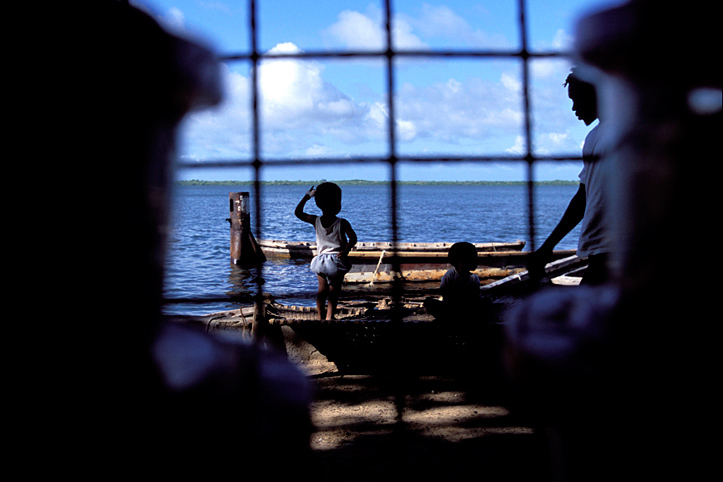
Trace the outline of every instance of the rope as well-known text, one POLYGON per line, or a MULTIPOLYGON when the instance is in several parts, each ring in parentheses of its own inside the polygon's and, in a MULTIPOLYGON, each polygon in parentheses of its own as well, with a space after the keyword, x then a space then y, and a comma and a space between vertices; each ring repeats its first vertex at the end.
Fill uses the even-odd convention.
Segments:
POLYGON ((369 286, 371 286, 374 284, 374 280, 377 273, 381 264, 383 259, 386 252, 385 250, 382 250, 377 265, 370 281, 369 286))

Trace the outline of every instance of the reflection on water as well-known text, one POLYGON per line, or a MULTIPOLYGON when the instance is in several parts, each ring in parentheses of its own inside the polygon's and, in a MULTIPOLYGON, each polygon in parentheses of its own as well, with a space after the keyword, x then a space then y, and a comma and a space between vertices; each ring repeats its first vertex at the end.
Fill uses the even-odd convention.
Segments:
POLYGON ((258 285, 260 282, 263 290, 263 278, 259 276, 259 270, 255 267, 248 267, 235 265, 231 262, 228 278, 228 284, 229 288, 226 292, 227 296, 237 302, 246 304, 251 303, 257 291, 258 285))
POLYGON ((226 293, 227 296, 237 302, 248 304, 252 302, 259 288, 262 292, 273 294, 275 298, 298 304, 307 304, 311 301, 315 302, 316 291, 309 291, 309 283, 316 283, 316 277, 309 269, 309 261, 301 260, 266 260, 261 267, 261 271, 256 267, 249 267, 237 265, 230 263, 230 270, 228 278, 228 284, 230 288, 226 293))

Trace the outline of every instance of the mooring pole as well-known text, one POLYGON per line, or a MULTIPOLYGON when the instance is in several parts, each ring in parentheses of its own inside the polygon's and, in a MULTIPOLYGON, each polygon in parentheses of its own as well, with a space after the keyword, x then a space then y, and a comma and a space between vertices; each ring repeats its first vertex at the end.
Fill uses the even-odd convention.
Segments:
POLYGON ((230 226, 230 251, 231 259, 234 264, 238 264, 243 258, 243 239, 244 230, 247 229, 250 223, 249 202, 249 192, 229 192, 230 226))
POLYGON ((254 237, 251 230, 249 192, 231 192, 229 195, 229 202, 230 216, 228 220, 230 223, 230 251, 231 261, 235 264, 263 261, 265 258, 254 237))
MULTIPOLYGON (((249 192, 230 192, 229 197, 229 204, 230 216, 228 220, 230 224, 230 256, 233 264, 250 264, 263 262, 266 258, 256 241, 251 230, 249 192)), ((259 295, 254 303, 253 325, 251 331, 252 337, 259 340, 265 340, 269 332, 269 325, 265 315, 266 302, 264 296, 259 295)))

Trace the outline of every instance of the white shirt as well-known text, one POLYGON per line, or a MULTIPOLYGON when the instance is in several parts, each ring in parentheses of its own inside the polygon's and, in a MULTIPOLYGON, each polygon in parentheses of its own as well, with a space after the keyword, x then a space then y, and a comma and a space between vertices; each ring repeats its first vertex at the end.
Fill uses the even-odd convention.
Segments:
POLYGON ((343 244, 345 244, 345 239, 341 229, 342 219, 338 217, 330 227, 326 228, 322 225, 320 216, 315 219, 315 227, 317 243, 317 254, 339 253, 343 244))
POLYGON ((604 179, 604 160, 602 156, 604 150, 601 125, 599 122, 587 135, 583 147, 583 168, 579 175, 580 181, 585 186, 586 205, 578 246, 577 255, 582 257, 609 252, 608 240, 604 231, 605 184, 604 179))

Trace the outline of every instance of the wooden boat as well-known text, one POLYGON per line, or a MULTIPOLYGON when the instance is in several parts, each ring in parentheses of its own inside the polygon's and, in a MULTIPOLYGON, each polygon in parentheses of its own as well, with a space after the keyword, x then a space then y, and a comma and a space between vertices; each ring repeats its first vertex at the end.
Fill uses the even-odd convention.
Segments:
MULTIPOLYGON (((393 283, 396 279, 406 283, 438 283, 449 268, 447 254, 453 243, 446 242, 426 243, 397 243, 396 246, 387 242, 360 242, 350 253, 349 257, 353 265, 352 269, 345 277, 345 285, 350 286, 371 288, 375 285, 393 283)), ((483 284, 499 280, 523 271, 526 267, 528 252, 522 252, 526 242, 520 240, 511 242, 473 243, 478 251, 478 268, 475 272, 483 284)), ((268 258, 311 259, 316 253, 316 243, 276 240, 259 240, 258 245, 268 258)), ((573 255, 576 250, 563 250, 553 253, 553 259, 558 259, 573 255)))
MULTIPOLYGON (((349 258, 353 264, 377 264, 381 259, 391 260, 393 255, 401 261, 410 262, 419 262, 446 263, 447 253, 453 243, 446 242, 424 243, 397 243, 395 247, 394 243, 384 242, 359 242, 349 254, 349 258)), ((271 240, 257 240, 258 245, 266 256, 270 257, 300 259, 310 259, 316 255, 316 242, 271 240)), ((517 241, 511 242, 473 243, 479 254, 521 252, 525 245, 524 241, 517 241)))
MULTIPOLYGON (((477 375, 486 370, 495 372, 501 346, 504 315, 509 308, 519 301, 514 292, 532 281, 525 271, 482 287, 482 295, 489 301, 480 311, 453 321, 434 319, 423 306, 424 297, 412 292, 404 292, 402 299, 395 304, 389 296, 368 297, 364 300, 349 298, 340 301, 336 319, 329 321, 319 321, 315 306, 297 306, 280 303, 268 296, 261 311, 254 306, 208 316, 201 321, 208 331, 232 331, 251 334, 255 323, 262 323, 268 327, 263 330, 280 341, 280 345, 303 341, 345 373, 387 372, 391 367, 429 374, 453 371, 457 373, 469 371, 477 375)), ((547 281, 574 274, 586 266, 585 260, 571 256, 546 265, 547 281)))
MULTIPOLYGON (((351 271, 345 276, 344 283, 353 286, 391 283, 396 280, 406 283, 439 282, 444 274, 450 267, 446 258, 441 257, 434 261, 429 260, 412 262, 410 260, 400 259, 398 265, 394 265, 391 260, 381 259, 377 265, 361 264, 353 266, 351 271)), ((487 284, 521 273, 526 270, 529 252, 515 251, 504 251, 500 252, 486 252, 478 253, 478 266, 474 272, 480 279, 481 284, 487 284)), ((568 258, 575 255, 576 250, 561 250, 553 252, 552 261, 568 258)))

